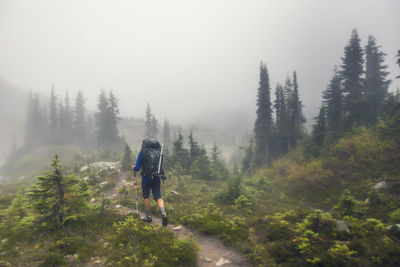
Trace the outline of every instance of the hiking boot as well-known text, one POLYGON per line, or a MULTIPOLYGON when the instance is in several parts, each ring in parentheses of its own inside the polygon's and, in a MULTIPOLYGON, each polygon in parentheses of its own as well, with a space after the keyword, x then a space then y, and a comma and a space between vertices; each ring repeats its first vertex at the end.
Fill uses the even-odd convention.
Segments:
POLYGON ((168 224, 168 220, 167 216, 162 216, 162 224, 165 228, 168 224))
POLYGON ((152 217, 150 216, 146 216, 148 215, 141 217, 141 220, 145 222, 151 223, 152 221, 152 217))

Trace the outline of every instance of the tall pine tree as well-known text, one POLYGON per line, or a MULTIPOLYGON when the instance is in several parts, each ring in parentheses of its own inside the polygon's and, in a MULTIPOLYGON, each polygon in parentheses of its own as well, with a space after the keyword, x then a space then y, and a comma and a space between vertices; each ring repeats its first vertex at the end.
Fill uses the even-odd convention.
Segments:
POLYGON ((147 138, 152 139, 157 139, 158 135, 158 123, 154 115, 152 114, 151 109, 149 104, 147 105, 145 121, 146 132, 145 134, 147 138))
POLYGON ((325 142, 326 130, 326 109, 324 105, 322 105, 319 112, 318 116, 315 118, 316 122, 313 126, 312 131, 310 143, 306 147, 306 151, 307 149, 308 153, 315 157, 319 156, 322 150, 323 146, 325 142))
POLYGON ((334 69, 333 76, 325 91, 323 93, 323 102, 326 109, 326 126, 327 130, 326 141, 328 144, 332 144, 336 140, 339 138, 342 132, 343 107, 344 107, 342 91, 341 90, 341 77, 337 70, 336 66, 334 69))
POLYGON ((274 144, 273 149, 274 153, 274 157, 278 157, 288 152, 288 136, 289 138, 288 129, 288 117, 286 105, 286 101, 284 91, 282 86, 278 83, 276 87, 274 109, 275 107, 276 119, 276 132, 274 140, 274 144))
POLYGON ((57 142, 58 138, 59 130, 58 125, 59 127, 59 117, 56 115, 58 114, 57 109, 57 96, 55 95, 54 88, 54 84, 51 89, 51 92, 49 106, 49 139, 53 144, 57 142))
POLYGON ((85 100, 81 91, 78 91, 75 102, 75 106, 74 110, 75 118, 73 125, 74 137, 76 141, 77 144, 81 145, 85 145, 87 142, 87 137, 85 113, 86 109, 85 108, 85 100))
POLYGON ((384 103, 388 93, 388 88, 391 81, 386 79, 388 73, 386 70, 388 66, 384 64, 384 58, 386 54, 380 51, 380 46, 377 46, 375 38, 369 34, 368 38, 368 42, 365 49, 365 61, 366 65, 365 70, 365 78, 364 82, 365 94, 366 109, 365 119, 367 124, 376 124, 378 121, 378 117, 383 108, 384 103))
POLYGON ((349 42, 344 51, 345 55, 342 59, 343 63, 341 66, 341 74, 343 82, 343 88, 345 104, 345 109, 344 126, 346 130, 350 129, 354 126, 357 126, 362 124, 364 120, 366 112, 366 106, 363 100, 363 96, 364 94, 362 77, 363 73, 363 52, 360 43, 360 39, 356 29, 354 29, 349 42))
POLYGON ((263 62, 260 65, 260 78, 257 96, 257 106, 255 126, 254 130, 255 136, 255 146, 254 163, 255 167, 259 167, 271 161, 270 146, 273 133, 273 127, 272 114, 270 94, 270 88, 268 71, 266 66, 263 62))
POLYGON ((117 126, 118 120, 119 109, 118 108, 118 100, 111 91, 109 95, 109 98, 107 98, 106 93, 102 90, 99 97, 98 108, 99 111, 95 114, 97 130, 97 141, 99 145, 104 146, 113 145, 118 144, 120 140, 117 126))
POLYGON ((170 129, 169 122, 166 118, 164 122, 163 133, 163 141, 164 147, 170 151, 171 149, 171 134, 170 129))
POLYGON ((297 79, 297 75, 296 71, 293 72, 292 89, 291 94, 288 98, 288 107, 289 113, 288 115, 290 123, 289 122, 290 128, 290 133, 289 142, 291 145, 291 147, 295 147, 301 139, 303 134, 303 125, 305 121, 304 116, 302 112, 302 103, 300 99, 299 93, 299 89, 297 79))

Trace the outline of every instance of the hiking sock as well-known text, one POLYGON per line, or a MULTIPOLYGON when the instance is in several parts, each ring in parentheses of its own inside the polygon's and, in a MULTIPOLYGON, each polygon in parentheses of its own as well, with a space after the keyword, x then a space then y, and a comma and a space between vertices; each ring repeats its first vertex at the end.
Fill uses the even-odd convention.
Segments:
POLYGON ((162 216, 166 217, 166 214, 165 207, 160 207, 160 208, 162 215, 162 216))
POLYGON ((151 217, 151 215, 150 210, 146 210, 146 215, 147 217, 151 217))

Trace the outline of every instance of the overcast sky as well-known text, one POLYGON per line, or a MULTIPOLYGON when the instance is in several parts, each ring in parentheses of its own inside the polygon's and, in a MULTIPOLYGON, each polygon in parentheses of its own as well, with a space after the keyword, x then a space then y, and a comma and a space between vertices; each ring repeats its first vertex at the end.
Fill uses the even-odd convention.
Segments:
MULTIPOLYGON (((11 84, 27 90, 36 90, 48 95, 52 84, 56 86, 56 93, 63 95, 67 88, 73 97, 80 88, 88 99, 88 105, 94 110, 100 89, 113 90, 119 98, 122 116, 144 117, 146 103, 150 104, 160 122, 167 116, 171 121, 182 123, 223 110, 228 112, 239 110, 254 115, 256 90, 258 85, 260 60, 266 62, 270 75, 272 89, 296 69, 302 97, 308 117, 315 114, 320 102, 321 93, 331 77, 334 65, 338 65, 353 28, 357 28, 365 46, 368 34, 373 34, 387 55, 386 60, 391 72, 390 79, 400 74, 395 55, 400 46, 400 0, 360 0, 326 1, 322 0, 262 1, 208 0, 112 1, 0 0, 0 77, 11 84)), ((392 83, 391 91, 400 86, 399 79, 392 83)))

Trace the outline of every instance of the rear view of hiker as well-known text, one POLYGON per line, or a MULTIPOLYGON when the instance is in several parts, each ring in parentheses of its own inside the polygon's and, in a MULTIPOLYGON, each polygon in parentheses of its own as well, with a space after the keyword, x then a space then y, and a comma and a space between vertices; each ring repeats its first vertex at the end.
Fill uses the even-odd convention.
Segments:
POLYGON ((143 141, 141 150, 138 155, 136 163, 133 167, 135 173, 141 169, 142 181, 142 189, 146 213, 146 215, 141 219, 146 222, 152 222, 152 219, 150 211, 150 204, 149 200, 150 190, 152 191, 153 198, 157 203, 160 208, 162 215, 162 225, 167 227, 168 221, 163 200, 161 197, 161 191, 160 189, 161 185, 160 181, 161 179, 165 180, 165 177, 162 164, 162 147, 157 140, 153 140, 145 139, 143 141))

